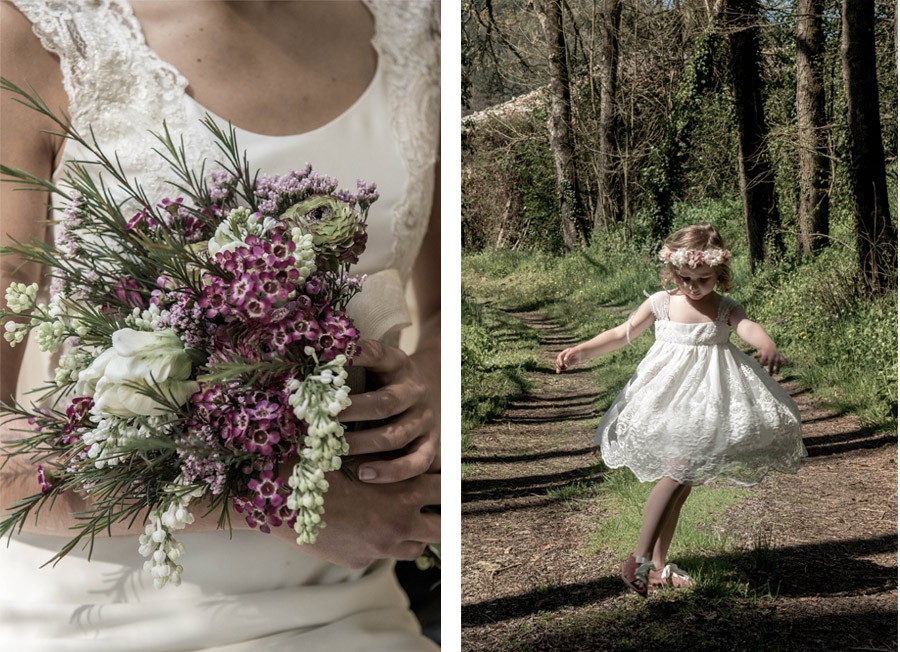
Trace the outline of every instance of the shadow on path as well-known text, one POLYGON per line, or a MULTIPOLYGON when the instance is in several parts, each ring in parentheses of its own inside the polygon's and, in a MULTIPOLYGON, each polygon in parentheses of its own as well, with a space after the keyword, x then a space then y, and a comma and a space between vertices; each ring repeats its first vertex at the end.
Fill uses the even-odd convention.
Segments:
POLYGON ((872 449, 897 443, 897 437, 892 435, 884 435, 877 427, 864 427, 846 432, 804 438, 804 443, 810 458, 824 456, 836 455, 856 450, 872 449))
MULTIPOLYGON (((861 557, 896 550, 896 536, 883 536, 870 539, 855 539, 780 548, 772 552, 771 568, 766 572, 752 570, 758 565, 753 552, 741 552, 704 558, 686 558, 679 563, 687 568, 708 563, 710 559, 720 560, 743 571, 748 579, 752 590, 772 591, 783 597, 809 597, 861 595, 897 589, 897 568, 882 566, 861 557)), ((604 576, 594 581, 560 586, 462 606, 462 627, 469 627, 523 617, 540 612, 556 611, 588 605, 629 591, 618 576, 604 576)), ((682 595, 693 600, 717 597, 705 596, 702 583, 693 591, 682 595)))
POLYGON ((467 480, 462 483, 462 503, 490 500, 513 500, 519 498, 546 495, 551 491, 561 489, 577 482, 587 483, 602 482, 604 472, 598 464, 553 474, 537 475, 496 479, 475 479, 467 480))
POLYGON ((479 463, 486 464, 497 463, 501 464, 537 461, 563 457, 573 457, 585 455, 594 451, 595 447, 591 446, 586 448, 576 449, 564 449, 527 454, 484 457, 466 456, 461 459, 462 463, 479 463))

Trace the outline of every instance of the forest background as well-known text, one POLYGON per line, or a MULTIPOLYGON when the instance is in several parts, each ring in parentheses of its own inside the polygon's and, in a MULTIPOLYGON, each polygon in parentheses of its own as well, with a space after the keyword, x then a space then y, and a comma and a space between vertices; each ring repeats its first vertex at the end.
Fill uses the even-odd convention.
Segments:
POLYGON ((734 252, 735 296, 767 328, 792 362, 791 373, 836 409, 855 412, 871 423, 895 430, 897 407, 896 201, 897 197, 897 11, 895 1, 853 0, 464 0, 462 7, 462 65, 463 419, 464 429, 500 413, 507 398, 521 389, 522 362, 497 360, 485 303, 472 296, 479 278, 506 279, 514 304, 540 306, 586 338, 596 334, 598 305, 635 306, 658 286, 656 253, 665 235, 689 223, 712 222, 734 252))

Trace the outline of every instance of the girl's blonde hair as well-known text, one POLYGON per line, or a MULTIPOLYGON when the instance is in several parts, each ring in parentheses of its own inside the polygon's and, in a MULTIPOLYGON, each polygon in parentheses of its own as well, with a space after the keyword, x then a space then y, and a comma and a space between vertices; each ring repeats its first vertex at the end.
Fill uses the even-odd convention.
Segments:
MULTIPOLYGON (((722 238, 717 229, 711 224, 694 224, 686 227, 670 235, 663 244, 663 250, 667 248, 671 251, 686 250, 701 251, 715 249, 722 250, 726 249, 722 238)), ((711 267, 717 274, 717 286, 720 291, 725 292, 730 291, 732 278, 728 258, 723 263, 711 267)), ((678 268, 670 262, 666 262, 660 272, 660 278, 663 290, 671 291, 671 286, 676 285, 675 278, 678 272, 678 268)))

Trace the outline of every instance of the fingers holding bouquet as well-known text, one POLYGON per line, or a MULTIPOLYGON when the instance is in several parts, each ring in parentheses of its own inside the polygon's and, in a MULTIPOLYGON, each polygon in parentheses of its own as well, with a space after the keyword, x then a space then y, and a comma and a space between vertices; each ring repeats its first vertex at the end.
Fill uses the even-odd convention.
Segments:
POLYGON ((341 422, 365 424, 362 429, 345 434, 349 447, 349 455, 356 458, 352 463, 359 480, 375 483, 397 483, 439 469, 440 437, 434 403, 436 396, 429 384, 425 373, 420 369, 421 361, 409 356, 398 348, 372 341, 363 341, 353 363, 355 367, 363 367, 378 385, 376 389, 352 396, 352 404, 340 414, 341 422))
MULTIPOLYGON (((324 507, 329 525, 321 530, 315 544, 304 545, 304 550, 331 563, 352 568, 361 568, 378 559, 414 560, 420 557, 428 545, 440 543, 440 513, 433 509, 440 504, 440 436, 435 404, 438 394, 433 388, 421 357, 409 356, 400 349, 377 341, 362 340, 352 366, 365 369, 371 386, 367 391, 351 395, 351 405, 340 413, 339 420, 346 425, 358 424, 361 429, 344 433, 350 449, 342 464, 344 470, 326 474, 329 485, 324 507)), ((284 533, 292 539, 292 532, 284 533)))
MULTIPOLYGON (((427 507, 440 503, 440 474, 428 473, 404 481, 382 484, 362 483, 339 472, 328 474, 329 489, 325 497, 325 510, 328 516, 328 525, 320 531, 316 543, 303 546, 303 551, 330 562, 344 567, 361 568, 378 559, 414 560, 424 553, 426 545, 440 542, 440 514, 426 511, 427 507)), ((289 527, 273 529, 292 542, 296 536, 289 527)))

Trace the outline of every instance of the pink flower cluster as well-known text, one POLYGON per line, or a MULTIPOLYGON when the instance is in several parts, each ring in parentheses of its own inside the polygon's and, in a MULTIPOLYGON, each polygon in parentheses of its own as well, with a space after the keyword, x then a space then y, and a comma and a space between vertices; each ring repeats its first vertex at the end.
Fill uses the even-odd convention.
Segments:
POLYGON ((245 465, 240 490, 232 493, 233 507, 244 515, 250 526, 269 533, 269 526, 279 526, 286 521, 292 526, 297 513, 285 506, 290 490, 280 478, 274 477, 273 469, 297 450, 298 438, 304 434, 302 423, 295 419, 289 404, 286 383, 273 383, 283 390, 236 390, 235 386, 211 385, 192 397, 192 418, 178 454, 182 457, 182 470, 187 482, 202 481, 209 485, 214 495, 221 493, 227 478, 222 458, 234 453, 246 454, 248 461, 245 465))
POLYGON ((297 514, 295 510, 291 510, 287 505, 287 498, 290 494, 290 490, 281 478, 276 476, 272 470, 264 470, 255 478, 248 483, 248 488, 252 494, 234 497, 233 504, 236 511, 245 515, 246 521, 251 528, 258 528, 261 532, 270 533, 270 526, 278 527, 286 523, 289 527, 293 527, 297 514))
POLYGON ((283 175, 261 175, 257 180, 255 194, 258 200, 258 208, 261 213, 269 215, 277 215, 282 213, 290 206, 312 195, 332 195, 337 188, 337 180, 331 177, 312 172, 312 166, 307 163, 300 172, 292 170, 283 175))
POLYGON ((245 322, 265 323, 269 320, 268 316, 273 309, 282 305, 295 293, 296 285, 300 277, 299 271, 293 267, 295 260, 293 253, 296 248, 294 242, 277 233, 270 241, 263 241, 253 236, 248 237, 246 246, 239 247, 233 251, 218 252, 211 261, 218 273, 206 272, 202 278, 204 286, 197 305, 206 310, 205 318, 228 317, 245 322))

